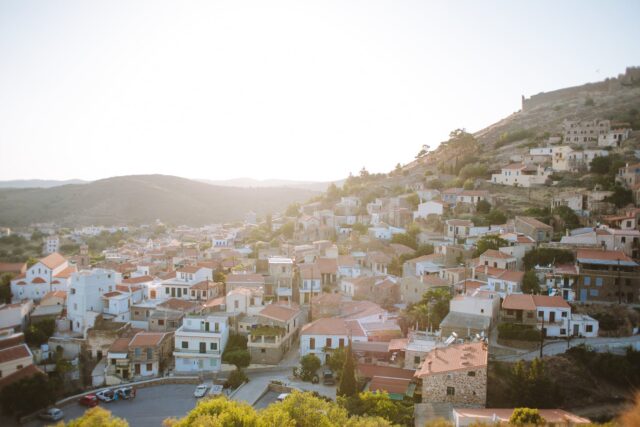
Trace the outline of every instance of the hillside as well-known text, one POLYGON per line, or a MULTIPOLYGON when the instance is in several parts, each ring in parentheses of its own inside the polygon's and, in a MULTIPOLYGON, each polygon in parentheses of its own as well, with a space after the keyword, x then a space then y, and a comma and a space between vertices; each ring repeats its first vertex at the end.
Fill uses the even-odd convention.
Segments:
MULTIPOLYGON (((197 181, 213 185, 239 187, 244 188, 268 188, 281 187, 303 189, 314 191, 325 191, 332 182, 299 181, 291 180, 272 179, 260 180, 249 178, 234 178, 236 179, 218 180, 201 179, 197 181)), ((341 185, 344 180, 333 182, 337 185, 341 185)))
POLYGON ((30 180, 16 180, 0 181, 0 188, 50 188, 64 185, 73 184, 85 184, 89 182, 77 179, 63 180, 50 180, 32 179, 30 180))
POLYGON ((53 221, 62 225, 74 225, 93 224, 100 225, 148 223, 157 219, 174 224, 200 225, 210 223, 242 220, 245 213, 252 210, 259 215, 284 210, 290 203, 304 201, 317 194, 309 190, 286 188, 238 188, 212 185, 177 177, 161 175, 138 175, 109 178, 80 185, 67 185, 46 189, 39 188, 25 189, 0 189, 0 224, 7 226, 23 226, 31 223, 53 221))

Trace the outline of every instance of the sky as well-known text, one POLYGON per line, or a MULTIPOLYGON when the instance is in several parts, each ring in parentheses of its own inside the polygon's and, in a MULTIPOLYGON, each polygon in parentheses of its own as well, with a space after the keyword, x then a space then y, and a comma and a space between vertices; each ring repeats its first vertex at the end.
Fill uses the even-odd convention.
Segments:
POLYGON ((268 178, 321 181, 338 180, 365 167, 371 172, 389 172, 398 163, 408 163, 425 143, 433 148, 455 128, 477 131, 520 109, 521 96, 618 76, 627 66, 640 65, 640 1, 405 1, 401 0, 183 1, 58 1, 0 0, 0 179, 96 179, 121 175, 161 173, 197 179, 268 178))

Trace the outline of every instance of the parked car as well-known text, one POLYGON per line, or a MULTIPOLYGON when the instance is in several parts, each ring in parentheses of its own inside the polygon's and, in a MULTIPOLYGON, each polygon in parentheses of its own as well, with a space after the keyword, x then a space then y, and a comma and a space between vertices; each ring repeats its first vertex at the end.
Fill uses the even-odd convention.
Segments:
POLYGON ((326 385, 335 385, 335 379, 332 370, 326 368, 323 372, 323 384, 326 385))
POLYGON ((211 396, 217 396, 222 394, 223 392, 223 385, 215 384, 214 384, 210 387, 209 394, 211 396))
POLYGON ((135 388, 134 388, 130 386, 127 386, 116 389, 115 392, 114 390, 115 396, 114 400, 126 400, 130 399, 135 398, 136 393, 135 388))
POLYGON ((105 389, 100 391, 96 393, 96 397, 101 401, 106 402, 110 402, 114 400, 115 398, 115 393, 113 390, 109 389, 105 389))
POLYGON ((39 418, 44 420, 53 421, 57 421, 61 420, 64 416, 64 412, 63 411, 59 409, 54 407, 55 408, 51 408, 47 409, 39 414, 39 418))
POLYGON ((79 399, 79 404, 85 406, 90 407, 94 407, 98 405, 98 400, 95 394, 90 394, 84 396, 79 399))
POLYGON ((199 398, 203 397, 206 393, 208 389, 208 386, 205 384, 201 384, 197 386, 194 392, 194 397, 199 398))

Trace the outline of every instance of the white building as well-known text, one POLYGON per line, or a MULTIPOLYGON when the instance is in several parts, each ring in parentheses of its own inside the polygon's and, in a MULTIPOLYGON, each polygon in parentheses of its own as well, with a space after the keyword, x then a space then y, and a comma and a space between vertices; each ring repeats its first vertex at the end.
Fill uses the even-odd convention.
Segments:
POLYGON ((342 348, 348 346, 349 338, 354 342, 367 342, 367 337, 358 320, 346 320, 342 318, 322 318, 303 326, 300 336, 300 357, 310 354, 316 355, 324 365, 330 352, 328 349, 342 348))
POLYGON ((0 330, 12 329, 16 331, 21 331, 25 329, 28 323, 30 313, 33 311, 34 306, 32 300, 24 300, 20 302, 9 304, 0 304, 0 330))
POLYGON ((43 252, 45 255, 56 253, 59 251, 60 243, 60 238, 56 235, 49 235, 51 236, 46 236, 44 239, 43 252))
POLYGON ((233 315, 245 314, 253 316, 257 315, 264 307, 263 293, 264 295, 263 288, 258 288, 236 287, 228 292, 225 298, 226 312, 235 314, 233 315))
POLYGON ((413 216, 414 220, 420 218, 426 219, 429 215, 436 215, 441 216, 444 212, 444 203, 440 201, 435 201, 431 200, 419 204, 417 211, 413 212, 413 216))
POLYGON ((222 357, 229 335, 229 324, 227 316, 196 316, 188 315, 183 320, 183 324, 175 333, 175 344, 174 348, 175 368, 176 372, 184 373, 217 372, 221 369, 222 357))
POLYGON ((630 136, 631 129, 627 128, 618 128, 610 131, 606 134, 599 135, 598 140, 598 147, 620 147, 622 143, 630 136))
POLYGON ((569 146, 560 146, 554 148, 554 153, 552 159, 552 167, 553 171, 578 171, 588 169, 594 158, 608 156, 609 152, 605 150, 600 149, 575 150, 569 146))
POLYGON ((207 267, 191 266, 187 266, 176 270, 176 278, 168 279, 161 283, 160 297, 173 298, 190 299, 190 291, 192 287, 202 282, 211 281, 213 278, 213 270, 207 267))
POLYGON ((108 292, 102 295, 103 313, 103 318, 119 322, 127 322, 131 320, 130 311, 131 302, 131 293, 115 290, 117 291, 108 292))
POLYGON ((11 281, 12 300, 15 302, 25 299, 31 299, 38 302, 46 293, 53 291, 67 291, 70 277, 72 273, 76 272, 76 267, 69 264, 63 256, 58 253, 53 253, 40 260, 29 268, 25 273, 18 276, 11 281))
POLYGON ((94 326, 96 317, 103 313, 105 300, 104 295, 115 291, 116 287, 116 274, 113 270, 98 269, 90 270, 84 270, 72 275, 70 285, 67 296, 67 315, 70 322, 70 327, 73 332, 81 334, 85 336, 87 329, 94 326))
POLYGON ((501 173, 492 175, 491 183, 519 187, 531 187, 537 185, 544 185, 551 173, 552 172, 539 165, 528 165, 521 163, 516 163, 505 166, 501 169, 501 173))

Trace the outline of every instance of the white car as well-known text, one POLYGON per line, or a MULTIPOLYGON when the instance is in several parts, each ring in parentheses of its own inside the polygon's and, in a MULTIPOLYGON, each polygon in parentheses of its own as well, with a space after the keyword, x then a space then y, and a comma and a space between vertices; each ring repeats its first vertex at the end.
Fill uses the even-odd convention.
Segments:
POLYGON ((194 392, 194 397, 199 398, 203 397, 206 393, 208 389, 208 386, 205 384, 201 384, 197 386, 194 392))
POLYGON ((50 421, 57 421, 61 420, 64 416, 64 415, 63 411, 57 408, 50 408, 46 410, 39 414, 39 418, 50 421))
POLYGON ((277 401, 281 402, 285 400, 290 394, 291 393, 282 393, 277 397, 277 401))
POLYGON ((113 401, 115 397, 115 393, 113 390, 109 389, 105 389, 100 391, 96 393, 96 397, 101 401, 105 402, 109 402, 113 401))

